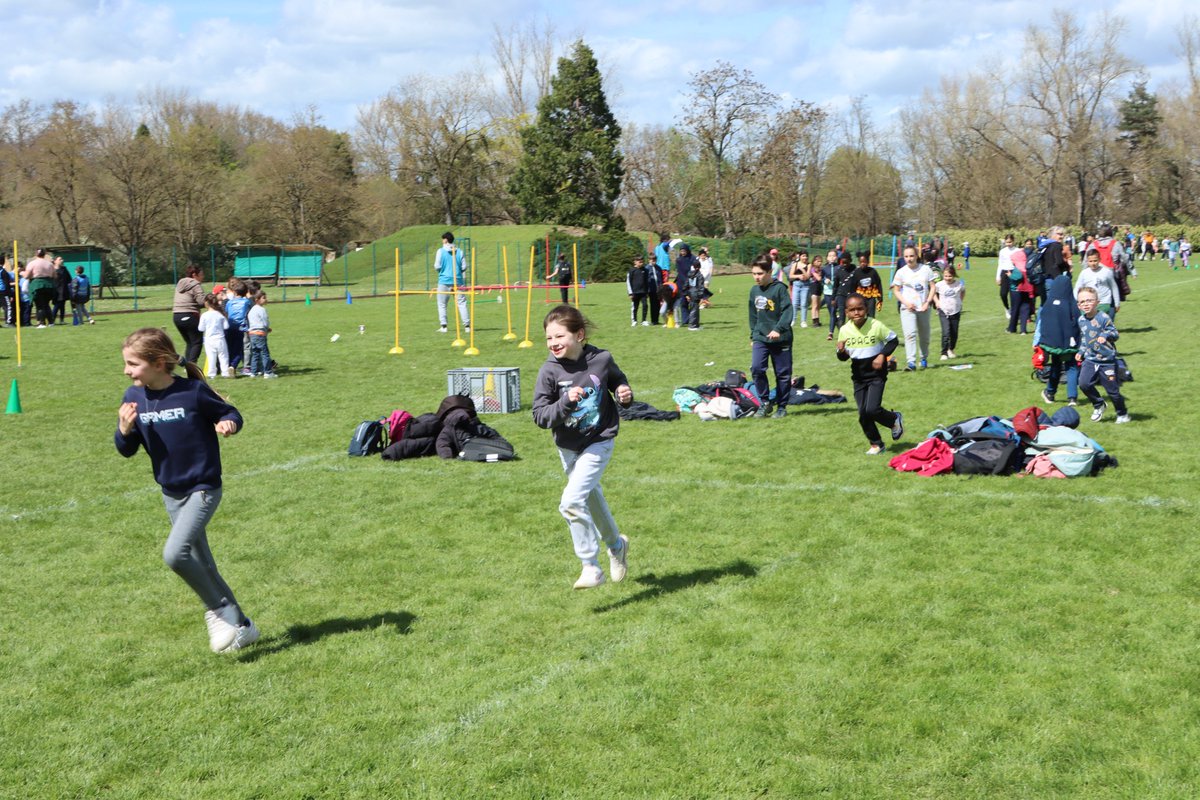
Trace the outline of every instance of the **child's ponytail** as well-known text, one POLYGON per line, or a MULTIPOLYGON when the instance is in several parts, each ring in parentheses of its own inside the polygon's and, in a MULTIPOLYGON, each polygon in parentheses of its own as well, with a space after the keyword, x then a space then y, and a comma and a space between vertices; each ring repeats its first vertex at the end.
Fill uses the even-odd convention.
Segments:
POLYGON ((177 366, 182 366, 189 378, 206 382, 204 371, 195 363, 186 361, 178 353, 173 342, 167 333, 161 328, 146 327, 136 330, 127 336, 122 346, 150 364, 164 363, 167 373, 173 372, 177 366))

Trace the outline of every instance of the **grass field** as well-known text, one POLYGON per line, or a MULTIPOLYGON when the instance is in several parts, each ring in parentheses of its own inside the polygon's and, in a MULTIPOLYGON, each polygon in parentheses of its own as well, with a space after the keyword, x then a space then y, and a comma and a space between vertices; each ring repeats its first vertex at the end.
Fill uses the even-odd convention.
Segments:
MULTIPOLYGON (((582 593, 570 590, 578 569, 557 504, 564 479, 549 434, 534 427, 527 411, 540 362, 542 296, 534 297, 534 349, 503 342, 505 304, 476 306, 478 358, 452 351, 427 297, 402 300, 401 356, 392 356, 392 301, 271 305, 279 379, 218 382, 246 419, 245 431, 223 443, 225 496, 208 534, 224 574, 264 633, 260 644, 232 658, 208 653, 200 603, 159 559, 168 524, 145 455, 122 460, 111 444, 122 389, 120 341, 135 326, 170 325, 170 313, 104 316, 93 326, 24 331, 20 369, 10 329, 0 339, 0 387, 18 378, 24 412, 1 420, 5 482, 0 512, 0 798, 630 797, 695 798, 1195 797, 1200 783, 1200 577, 1193 411, 1196 375, 1180 362, 1180 332, 1191 328, 1200 275, 1146 266, 1120 319, 1121 345, 1138 380, 1127 387, 1134 424, 1082 423, 1121 463, 1093 479, 914 477, 867 456, 852 404, 798 408, 782 421, 624 423, 604 485, 618 522, 632 540, 629 580, 582 593), (486 419, 516 445, 520 461, 496 465, 347 458, 344 448, 356 423, 398 407, 427 412, 446 394, 446 369, 471 365, 520 367, 523 411, 486 419)), ((910 431, 891 453, 916 445, 931 428, 985 412, 1009 415, 1039 399, 1029 375, 1028 338, 1005 335, 991 269, 971 270, 959 354, 974 368, 895 375, 885 403, 903 411, 910 431)), ((747 364, 746 276, 723 277, 701 332, 630 328, 621 286, 588 286, 583 304, 641 400, 668 408, 673 387, 715 379, 747 364)), ((849 370, 818 330, 796 330, 796 373, 823 387, 850 390, 849 370)), ((509 301, 520 336, 525 297, 509 301)))

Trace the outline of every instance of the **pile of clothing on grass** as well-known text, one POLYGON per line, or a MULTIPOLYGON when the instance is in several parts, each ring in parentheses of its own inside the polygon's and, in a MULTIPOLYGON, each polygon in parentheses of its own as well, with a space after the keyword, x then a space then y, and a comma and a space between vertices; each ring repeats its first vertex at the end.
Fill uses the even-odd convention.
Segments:
POLYGON ((387 417, 364 421, 357 426, 350 442, 348 454, 352 456, 380 455, 385 460, 402 460, 436 455, 444 459, 491 462, 516 459, 515 450, 507 440, 491 427, 479 421, 473 399, 463 393, 445 397, 436 412, 414 416, 402 409, 396 409, 387 417))
MULTIPOLYGON (((693 387, 687 386, 676 388, 672 398, 682 413, 694 413, 703 420, 722 419, 735 419, 756 415, 763 407, 764 401, 777 404, 773 388, 767 398, 761 398, 754 384, 742 370, 728 370, 724 380, 705 383, 693 387)), ((786 405, 793 406, 811 404, 844 403, 847 399, 842 392, 834 390, 822 390, 819 386, 805 387, 805 378, 801 376, 792 379, 790 395, 786 405)))
POLYGON ((1008 420, 993 415, 977 417, 933 430, 923 443, 889 460, 889 466, 899 471, 913 472, 925 476, 953 473, 963 475, 1005 475, 1018 473, 1047 478, 1063 478, 1095 475, 1104 468, 1117 466, 1117 460, 1094 440, 1077 430, 1081 418, 1074 407, 1065 406, 1050 416, 1037 407, 1025 408, 1008 420))

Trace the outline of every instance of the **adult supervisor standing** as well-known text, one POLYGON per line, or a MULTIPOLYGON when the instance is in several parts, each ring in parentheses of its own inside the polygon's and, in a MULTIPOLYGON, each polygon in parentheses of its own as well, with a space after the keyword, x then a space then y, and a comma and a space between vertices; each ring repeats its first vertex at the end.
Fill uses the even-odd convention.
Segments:
POLYGON ((462 251, 454 245, 454 234, 448 231, 442 235, 443 246, 438 251, 435 262, 438 278, 438 293, 437 300, 439 320, 439 333, 447 333, 447 306, 450 294, 454 293, 459 314, 466 331, 470 332, 470 322, 466 295, 461 292, 465 280, 464 259, 462 251))
POLYGON ((188 264, 185 269, 185 276, 178 281, 173 300, 173 321, 185 343, 184 361, 196 364, 203 347, 203 335, 199 329, 199 318, 204 309, 203 269, 193 264, 188 264))
POLYGON ((36 308, 37 328, 43 328, 54 325, 51 307, 55 292, 54 271, 54 264, 46 258, 44 249, 37 249, 35 258, 29 261, 22 276, 29 281, 29 288, 30 296, 36 308))

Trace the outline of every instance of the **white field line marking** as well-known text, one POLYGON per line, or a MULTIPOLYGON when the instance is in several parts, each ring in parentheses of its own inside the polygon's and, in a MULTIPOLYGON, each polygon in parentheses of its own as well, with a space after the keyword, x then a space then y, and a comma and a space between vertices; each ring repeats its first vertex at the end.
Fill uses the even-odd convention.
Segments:
MULTIPOLYGON (((631 632, 617 637, 606 645, 590 652, 586 656, 556 663, 511 689, 497 693, 460 714, 455 720, 435 725, 409 741, 410 746, 420 748, 439 746, 458 735, 468 733, 477 725, 488 717, 502 711, 528 697, 535 697, 544 692, 551 684, 583 668, 589 669, 607 662, 620 652, 640 646, 653 636, 660 635, 661 629, 656 621, 653 625, 648 621, 631 632)), ((708 594, 706 604, 710 609, 721 605, 725 598, 749 585, 748 580, 738 580, 719 587, 708 594)), ((792 554, 757 569, 754 577, 766 577, 798 559, 800 554, 792 554)))
MULTIPOLYGON (((295 471, 306 469, 315 462, 331 458, 336 454, 324 453, 314 455, 302 456, 287 462, 250 469, 224 476, 224 481, 235 481, 271 473, 295 471)), ((18 520, 44 514, 69 512, 97 505, 99 501, 70 498, 65 503, 28 509, 18 509, 7 507, 0 507, 0 517, 7 517, 13 520, 18 520)), ((109 499, 122 500, 132 500, 148 494, 161 494, 161 488, 152 483, 145 487, 128 491, 109 499)))

